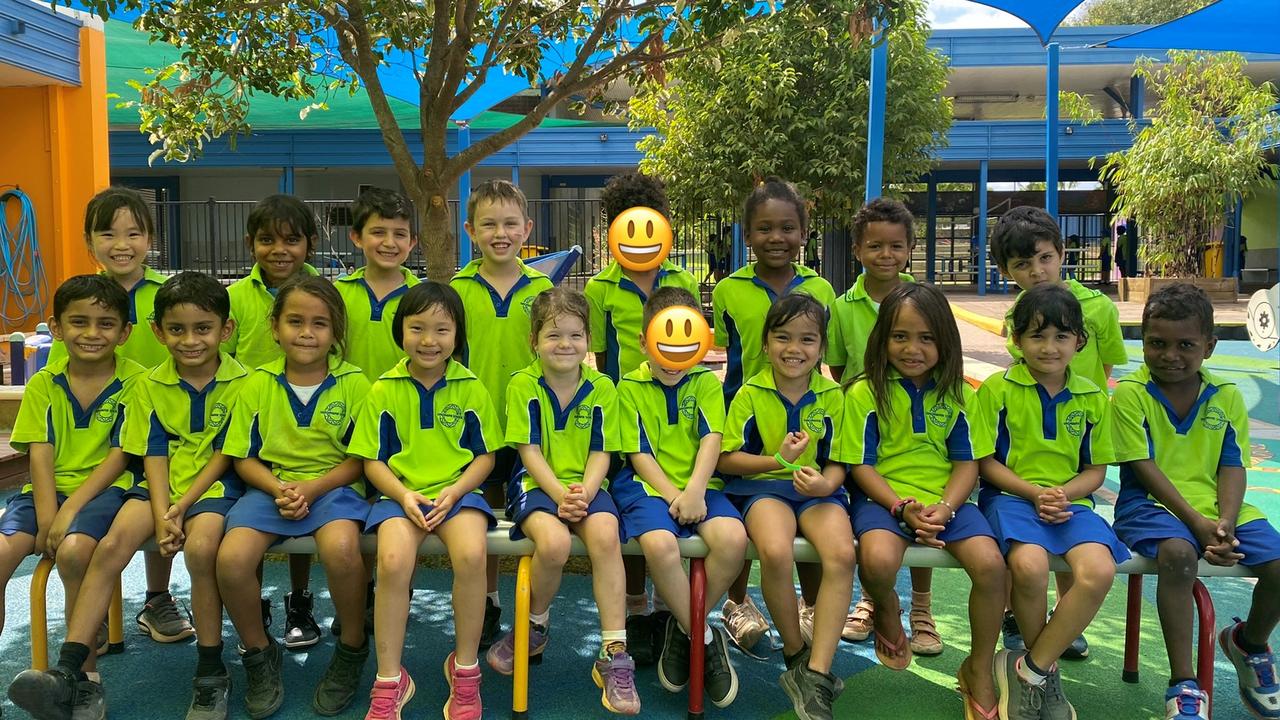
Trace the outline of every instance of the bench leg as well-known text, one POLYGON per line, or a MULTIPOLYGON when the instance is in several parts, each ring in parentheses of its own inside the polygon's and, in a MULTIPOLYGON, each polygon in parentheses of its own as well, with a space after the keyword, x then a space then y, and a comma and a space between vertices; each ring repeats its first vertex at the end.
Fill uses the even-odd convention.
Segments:
POLYGON ((48 579, 54 566, 53 560, 43 556, 39 561, 32 575, 30 589, 31 668, 42 671, 48 669, 48 638, 46 596, 48 579))
POLYGON ((1214 705, 1213 693, 1214 675, 1216 614, 1212 599, 1205 585, 1198 578, 1193 585, 1193 596, 1196 608, 1198 625, 1197 680, 1201 689, 1209 699, 1209 714, 1211 718, 1214 705))
POLYGON ((1139 683, 1139 658, 1142 604, 1143 576, 1134 574, 1129 577, 1127 600, 1125 646, 1122 678, 1125 683, 1139 683))
POLYGON ((688 690, 688 720, 699 720, 703 717, 705 654, 705 645, 703 641, 706 623, 706 578, 703 558, 691 558, 690 563, 690 653, 690 658, 688 690))
POLYGON ((531 587, 531 556, 522 556, 519 560, 516 581, 516 609, 513 621, 514 645, 512 719, 521 720, 528 717, 529 651, 529 638, 531 587))
POLYGON ((123 653, 125 648, 123 632, 123 608, 121 579, 118 577, 113 592, 108 613, 108 653, 113 654, 123 653))

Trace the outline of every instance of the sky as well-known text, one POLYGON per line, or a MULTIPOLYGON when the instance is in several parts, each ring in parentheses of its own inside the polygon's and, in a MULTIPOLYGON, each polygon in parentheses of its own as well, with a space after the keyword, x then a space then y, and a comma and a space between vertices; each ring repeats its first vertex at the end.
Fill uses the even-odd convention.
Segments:
POLYGON ((929 0, 928 17, 933 29, 950 28, 983 28, 1006 27, 1026 27, 1026 25, 1011 15, 967 0, 929 0))

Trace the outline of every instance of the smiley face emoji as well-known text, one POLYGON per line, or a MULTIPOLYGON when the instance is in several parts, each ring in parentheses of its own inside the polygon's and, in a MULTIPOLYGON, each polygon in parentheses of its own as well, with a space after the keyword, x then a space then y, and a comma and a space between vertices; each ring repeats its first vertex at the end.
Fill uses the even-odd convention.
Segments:
POLYGON ((688 306, 678 305, 663 309, 653 317, 646 330, 645 340, 648 351, 661 367, 671 371, 682 371, 697 365, 706 355, 712 344, 712 332, 701 313, 688 306))
POLYGON ((614 218, 608 230, 608 244, 612 257, 626 269, 638 272, 646 272, 658 268, 667 257, 672 246, 673 232, 667 219, 659 211, 643 206, 627 209, 614 218))

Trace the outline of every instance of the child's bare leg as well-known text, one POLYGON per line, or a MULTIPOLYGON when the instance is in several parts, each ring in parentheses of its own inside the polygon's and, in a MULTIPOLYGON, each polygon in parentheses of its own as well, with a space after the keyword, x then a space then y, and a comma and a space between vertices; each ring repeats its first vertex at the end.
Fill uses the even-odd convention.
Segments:
POLYGON ((949 543, 946 548, 964 567, 971 580, 971 591, 969 601, 969 616, 971 632, 971 652, 963 667, 968 673, 966 684, 975 700, 986 708, 996 703, 993 669, 995 648, 1003 617, 1006 582, 1005 562, 993 538, 985 536, 976 536, 949 543))
POLYGON ((1244 627, 1241 632, 1242 639, 1251 645, 1263 646, 1267 645, 1271 634, 1280 619, 1280 559, 1252 568, 1259 578, 1252 597, 1252 604, 1244 627))
POLYGON ((623 569, 618 522, 617 517, 606 511, 591 514, 571 527, 586 545, 592 568, 592 583, 602 632, 621 631, 625 630, 625 573, 623 569))
POLYGON ((312 561, 312 556, 308 554, 289 554, 289 562, 291 591, 299 594, 309 589, 309 585, 312 561))
POLYGON ((465 666, 475 665, 484 621, 485 575, 477 571, 486 554, 487 517, 478 510, 464 508, 436 530, 448 550, 453 571, 452 600, 455 628, 455 663, 465 666))
POLYGON ((747 536, 744 524, 734 518, 718 517, 702 522, 698 528, 698 532, 708 547, 708 554, 704 562, 706 577, 706 595, 708 607, 716 602, 724 594, 740 572, 747 543, 747 536))
POLYGON ((1064 594, 1060 595, 1054 614, 1035 640, 1027 642, 1034 667, 1050 668, 1093 619, 1110 589, 1115 575, 1115 564, 1109 547, 1098 543, 1083 543, 1072 548, 1065 557, 1072 570, 1074 580, 1064 594))
POLYGON ((646 579, 647 566, 645 556, 628 555, 623 557, 623 563, 625 575, 625 591, 628 596, 638 596, 647 594, 646 579))
MULTIPOLYGON (((22 561, 33 552, 35 539, 33 535, 21 532, 10 535, 0 534, 0 578, 3 582, 3 586, 6 590, 8 582, 22 561)), ((4 603, 0 603, 0 631, 3 630, 5 616, 4 611, 4 603)))
POLYGON ((533 616, 546 613, 560 586, 564 566, 569 556, 571 539, 569 529, 557 516, 544 512, 533 512, 522 522, 521 529, 535 544, 531 565, 531 592, 530 611, 533 616))
POLYGON ((1194 614, 1193 610, 1192 587, 1197 575, 1199 556, 1191 544, 1181 539, 1168 539, 1161 542, 1157 554, 1158 573, 1157 592, 1157 606, 1170 666, 1171 680, 1195 679, 1196 675, 1192 660, 1194 614))
POLYGON ((798 606, 793 582, 794 554, 793 545, 797 529, 797 520, 791 507, 782 501, 768 497, 755 501, 749 508, 746 519, 746 527, 760 557, 761 569, 761 589, 768 609, 782 639, 784 655, 791 656, 801 651, 805 645, 799 627, 798 606))
POLYGON ((1054 572, 1056 592, 1056 596, 1059 602, 1072 588, 1075 578, 1071 572, 1054 572))
POLYGON ((222 642, 222 602, 216 579, 218 549, 222 539, 225 519, 223 515, 211 512, 198 514, 186 520, 184 528, 186 535, 183 547, 184 558, 191 581, 191 599, 197 644, 206 647, 220 646, 222 642))
POLYGON ((268 647, 269 641, 264 629, 260 597, 261 585, 259 574, 265 552, 276 539, 275 535, 261 532, 245 527, 238 527, 226 532, 218 551, 217 564, 217 582, 222 601, 246 651, 260 650, 268 647))
MULTIPOLYGON (((491 508, 496 510, 504 507, 506 503, 504 485, 499 483, 490 482, 485 484, 483 491, 484 498, 491 508)), ((486 558, 486 593, 489 594, 498 592, 498 581, 500 556, 489 554, 486 558)))
POLYGON ((796 562, 796 571, 801 591, 801 596, 810 608, 816 605, 820 586, 823 580, 822 563, 796 562))
MULTIPOLYGON (((92 557, 99 542, 85 534, 76 533, 67 535, 58 547, 56 566, 64 587, 66 617, 72 618, 76 615, 74 609, 85 576, 92 561, 92 557)), ((83 669, 91 672, 96 670, 96 652, 91 650, 97 647, 94 638, 101 623, 101 617, 105 617, 105 607, 94 628, 95 632, 85 644, 90 647, 91 651, 83 669)), ((108 603, 112 593, 108 590, 104 599, 108 603)), ((108 588, 113 588, 113 584, 108 584, 108 588)))
POLYGON ((410 601, 410 589, 416 564, 417 550, 426 533, 406 518, 394 517, 383 521, 378 527, 377 585, 379 590, 375 595, 374 632, 378 676, 396 677, 400 672, 410 601))
POLYGON ((872 599, 876 607, 874 618, 875 629, 889 641, 903 637, 900 615, 901 610, 895 582, 909 541, 888 530, 869 530, 858 537, 859 546, 858 561, 860 578, 862 582, 864 593, 872 599))
POLYGON ((656 593, 667 605, 672 615, 686 635, 690 633, 691 621, 689 578, 686 576, 675 536, 664 530, 653 530, 640 535, 639 542, 644 552, 648 570, 653 580, 656 593))
POLYGON ((748 559, 743 561, 739 572, 733 581, 727 592, 729 599, 738 604, 745 602, 749 579, 753 561, 748 559))
POLYGON ((912 591, 919 593, 927 593, 931 592, 933 568, 923 567, 913 567, 909 569, 912 591))
POLYGON ((1027 648, 1032 648, 1046 624, 1049 565, 1048 555, 1043 547, 1027 543, 1013 542, 1007 558, 1011 589, 1008 604, 1013 611, 1027 648))
POLYGON ((820 556, 821 584, 817 592, 814 617, 813 645, 808 667, 812 670, 828 673, 840 639, 851 596, 855 565, 854 543, 848 513, 842 506, 831 503, 819 503, 805 510, 799 518, 800 529, 820 556))
POLYGON ((349 648, 363 648, 367 641, 364 624, 367 580, 363 559, 360 553, 358 524, 351 520, 335 520, 320 527, 314 534, 319 556, 324 565, 332 600, 341 625, 340 641, 349 648))
POLYGON ((144 561, 147 589, 148 593, 159 592, 168 592, 173 560, 173 557, 165 557, 157 551, 145 551, 144 556, 144 561))

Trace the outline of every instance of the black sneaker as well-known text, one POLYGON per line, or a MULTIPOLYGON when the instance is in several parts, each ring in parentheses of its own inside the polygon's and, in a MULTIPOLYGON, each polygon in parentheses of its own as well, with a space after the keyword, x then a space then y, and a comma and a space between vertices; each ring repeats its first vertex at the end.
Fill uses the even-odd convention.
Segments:
POLYGON ((21 672, 10 685, 8 691, 9 698, 19 707, 25 710, 36 720, 71 720, 73 707, 77 700, 77 682, 75 677, 56 667, 47 671, 27 669, 21 672))
POLYGON ((712 628, 713 640, 706 646, 705 657, 705 689, 711 701, 716 707, 725 708, 735 700, 738 690, 738 678, 729 656, 727 636, 722 628, 712 628))
POLYGON ((300 593, 290 592, 285 595, 286 621, 286 632, 284 638, 284 646, 291 650, 295 650, 310 647, 319 642, 320 636, 320 629, 314 618, 313 611, 313 596, 308 590, 300 593))
POLYGON ((260 720, 273 714, 281 707, 284 697, 284 691, 282 675, 282 664, 283 652, 280 645, 270 638, 268 646, 260 650, 246 652, 241 660, 246 674, 245 711, 253 720, 260 720))
POLYGON ((1003 645, 1005 649, 1016 652, 1026 651, 1026 646, 1014 614, 1010 611, 1005 611, 1002 626, 1003 645))
POLYGON ((486 605, 481 637, 479 645, 480 649, 486 649, 494 644, 501 637, 502 629, 501 618, 502 612, 500 606, 494 604, 491 598, 486 597, 486 605))
POLYGON ((104 686, 99 682, 85 679, 77 681, 76 688, 76 698, 73 705, 71 716, 72 720, 106 720, 106 703, 104 686))
POLYGON ((809 669, 806 664, 796 663, 780 676, 780 684, 791 700, 799 720, 829 720, 833 719, 832 706, 837 693, 834 676, 809 669))
POLYGON ((637 666, 644 666, 651 665, 656 661, 652 650, 653 644, 653 627, 650 615, 631 615, 626 618, 625 630, 628 653, 637 666))
POLYGON ((650 622, 650 636, 652 644, 652 656, 656 663, 661 656, 666 640, 666 628, 668 620, 673 617, 668 610, 656 610, 649 616, 650 622))
POLYGON ((330 664, 317 686, 313 698, 313 710, 318 714, 324 716, 338 715, 350 705, 359 687, 363 670, 370 652, 370 644, 367 640, 362 648, 355 650, 349 649, 340 642, 336 646, 330 664))
POLYGON ((677 621, 668 614, 664 630, 663 650, 659 656, 658 667, 658 675, 660 682, 665 689, 672 693, 679 692, 687 686, 689 675, 690 639, 679 626, 677 621))
POLYGON ((1083 634, 1079 635, 1063 653, 1061 658, 1071 660, 1083 660, 1088 658, 1090 652, 1088 642, 1083 634))

